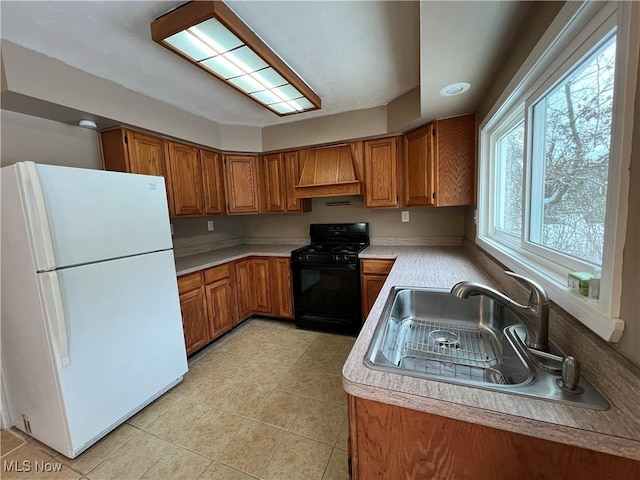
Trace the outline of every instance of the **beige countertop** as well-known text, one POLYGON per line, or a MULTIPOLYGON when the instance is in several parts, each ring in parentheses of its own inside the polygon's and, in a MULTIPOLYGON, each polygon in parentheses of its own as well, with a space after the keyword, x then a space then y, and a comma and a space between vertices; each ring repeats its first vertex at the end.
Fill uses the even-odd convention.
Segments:
POLYGON ((470 280, 496 285, 488 273, 472 260, 461 247, 383 246, 371 246, 361 253, 360 258, 397 258, 394 265, 343 368, 343 382, 345 390, 351 395, 518 433, 625 457, 640 461, 640 391, 638 378, 622 364, 612 363, 607 352, 594 352, 594 358, 608 356, 606 361, 611 363, 608 377, 600 381, 602 370, 601 365, 591 367, 592 359, 583 359, 583 373, 607 398, 611 406, 609 411, 599 411, 520 396, 495 392, 370 369, 362 363, 392 286, 414 286, 450 288, 459 281, 470 280))
POLYGON ((244 244, 236 246, 214 250, 197 254, 175 258, 176 269, 177 275, 180 276, 214 266, 252 256, 269 256, 290 257, 291 252, 303 245, 250 245, 244 244))

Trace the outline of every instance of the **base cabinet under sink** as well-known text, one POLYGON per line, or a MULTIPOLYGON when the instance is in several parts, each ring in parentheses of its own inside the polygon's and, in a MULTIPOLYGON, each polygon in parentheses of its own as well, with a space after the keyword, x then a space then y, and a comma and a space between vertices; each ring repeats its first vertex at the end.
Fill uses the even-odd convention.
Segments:
POLYGON ((640 478, 640 462, 629 459, 475 424, 352 396, 349 396, 349 450, 350 476, 351 480, 386 479, 419 480, 424 479, 489 480, 537 478, 542 479, 573 479, 640 478))

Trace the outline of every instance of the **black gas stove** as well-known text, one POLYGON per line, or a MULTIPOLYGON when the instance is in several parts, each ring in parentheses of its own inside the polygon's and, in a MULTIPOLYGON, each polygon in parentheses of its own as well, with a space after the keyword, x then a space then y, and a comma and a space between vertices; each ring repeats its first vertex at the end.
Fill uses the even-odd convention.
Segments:
POLYGON ((311 244, 293 251, 291 257, 294 298, 295 322, 298 327, 349 333, 358 333, 362 322, 361 306, 360 275, 358 253, 369 245, 369 232, 368 223, 355 223, 351 224, 310 224, 311 244))

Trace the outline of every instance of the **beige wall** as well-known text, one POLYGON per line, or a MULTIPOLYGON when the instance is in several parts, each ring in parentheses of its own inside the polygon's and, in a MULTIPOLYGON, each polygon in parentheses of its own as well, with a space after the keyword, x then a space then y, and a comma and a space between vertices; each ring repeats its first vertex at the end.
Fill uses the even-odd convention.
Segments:
POLYGON ((228 125, 220 124, 220 133, 221 143, 220 148, 225 151, 244 152, 262 152, 262 128, 258 127, 234 125, 228 125))
POLYGON ((243 235, 247 237, 264 237, 273 238, 286 237, 308 237, 310 223, 336 223, 369 222, 371 237, 422 237, 463 236, 463 227, 464 211, 462 207, 440 208, 416 207, 401 209, 364 209, 362 196, 351 196, 313 199, 313 212, 298 214, 256 215, 243 217, 243 235), (351 206, 326 206, 327 202, 337 201, 351 201, 351 206), (410 211, 410 223, 401 223, 401 213, 404 209, 410 211))
POLYGON ((31 161, 48 164, 76 167, 98 169, 102 168, 98 135, 95 131, 39 118, 2 110, 0 114, 0 165, 5 166, 21 161, 31 161))
POLYGON ((242 218, 239 216, 211 216, 209 217, 177 218, 172 219, 173 231, 174 231, 173 240, 174 248, 180 248, 221 241, 241 237, 242 235, 242 218), (210 219, 214 222, 214 230, 210 232, 207 229, 207 223, 210 219))
POLYGON ((262 131, 262 141, 263 151, 269 151, 346 140, 363 137, 387 134, 387 111, 386 106, 373 108, 308 119, 272 126, 264 127, 262 131))

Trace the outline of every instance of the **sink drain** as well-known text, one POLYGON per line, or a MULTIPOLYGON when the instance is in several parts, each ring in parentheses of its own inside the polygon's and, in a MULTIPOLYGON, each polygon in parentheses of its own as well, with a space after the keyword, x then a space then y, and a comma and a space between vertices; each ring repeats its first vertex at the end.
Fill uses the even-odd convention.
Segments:
POLYGON ((459 349, 460 345, 459 336, 455 333, 450 331, 444 330, 435 330, 429 333, 429 337, 432 339, 436 346, 451 349, 459 349))

